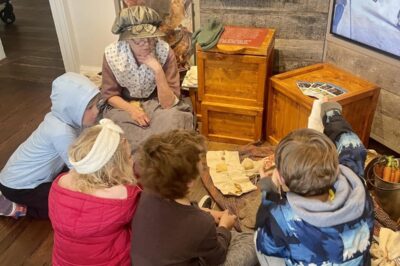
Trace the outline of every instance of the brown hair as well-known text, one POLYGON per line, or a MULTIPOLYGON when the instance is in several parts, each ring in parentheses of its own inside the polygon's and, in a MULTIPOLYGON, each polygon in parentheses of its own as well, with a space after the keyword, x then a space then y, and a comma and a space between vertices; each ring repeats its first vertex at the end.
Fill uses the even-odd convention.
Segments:
POLYGON ((188 184, 189 182, 196 179, 199 175, 198 164, 201 160, 200 156, 205 152, 205 138, 193 131, 181 130, 174 130, 161 134, 151 136, 142 146, 139 151, 139 165, 142 170, 140 178, 140 181, 143 186, 159 194, 165 198, 173 200, 183 197, 189 193, 188 184))
POLYGON ((326 193, 336 180, 338 172, 338 155, 335 146, 327 136, 315 130, 309 129, 299 129, 290 133, 279 143, 275 152, 275 162, 279 173, 284 180, 290 191, 305 196, 320 195, 326 193))
MULTIPOLYGON (((104 166, 96 172, 88 174, 82 174, 76 173, 77 184, 76 185, 77 189, 82 192, 88 192, 94 190, 94 189, 109 188, 113 186, 120 185, 135 184, 136 182, 133 173, 133 165, 130 153, 130 146, 126 139, 121 136, 120 142, 114 154, 104 166)), ((76 162, 81 160, 89 153, 95 142, 95 141, 101 130, 101 126, 94 126, 84 130, 83 132, 69 149, 69 159, 76 162)))

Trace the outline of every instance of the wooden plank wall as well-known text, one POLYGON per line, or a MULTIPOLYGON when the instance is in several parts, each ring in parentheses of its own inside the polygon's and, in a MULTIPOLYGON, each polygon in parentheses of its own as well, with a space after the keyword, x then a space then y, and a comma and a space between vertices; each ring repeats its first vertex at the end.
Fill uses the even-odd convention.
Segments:
MULTIPOLYGON (((316 63, 323 61, 324 45, 327 29, 329 5, 330 0, 200 0, 200 19, 202 28, 210 19, 217 18, 227 25, 236 25, 275 28, 277 31, 275 49, 274 73, 279 73, 316 63)), ((382 88, 372 127, 371 137, 395 151, 400 153, 400 71, 399 64, 392 65, 365 54, 361 53, 356 50, 347 48, 336 43, 327 42, 326 61, 334 64, 377 84, 382 88)))
POLYGON ((370 56, 366 53, 362 53, 357 47, 351 48, 341 45, 339 43, 328 41, 326 51, 326 61, 334 64, 366 79, 380 86, 381 88, 378 104, 372 126, 371 137, 400 154, 400 66, 399 62, 392 64, 389 62, 381 60, 375 57, 370 56))
POLYGON ((277 73, 321 62, 323 57, 323 49, 327 25, 329 0, 226 0, 200 0, 200 19, 202 28, 210 19, 217 18, 227 25, 235 25, 276 28, 277 32, 275 47, 275 57, 274 72, 277 73))

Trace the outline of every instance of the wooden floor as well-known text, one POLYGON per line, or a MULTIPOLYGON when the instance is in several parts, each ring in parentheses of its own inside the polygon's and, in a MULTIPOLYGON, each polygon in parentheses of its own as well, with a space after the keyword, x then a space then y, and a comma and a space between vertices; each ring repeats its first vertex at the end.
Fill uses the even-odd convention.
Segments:
MULTIPOLYGON (((50 109, 50 101, 51 83, 53 79, 65 72, 48 0, 19 0, 13 2, 14 9, 17 20, 13 25, 0 24, 0 36, 7 58, 0 61, 0 168, 1 170, 13 152, 32 132, 39 124, 50 109)), ((50 221, 41 221, 24 218, 17 221, 11 218, 0 217, 0 265, 51 265, 51 253, 53 242, 53 235, 50 221)), ((190 197, 194 200, 199 200, 206 192, 199 179, 190 197)), ((214 149, 232 149, 237 146, 214 143, 209 144, 214 149)))
MULTIPOLYGON (((4 166, 12 152, 25 140, 38 125, 50 108, 50 101, 51 81, 64 72, 63 64, 48 0, 19 0, 13 2, 17 19, 15 24, 7 26, 0 24, 0 37, 8 59, 0 60, 0 170, 4 166)), ((53 243, 51 226, 49 221, 41 221, 25 218, 17 221, 10 218, 0 217, 0 265, 51 265, 51 251, 53 243)), ((206 193, 199 179, 190 198, 194 200, 198 200, 206 193)), ((236 149, 237 145, 232 145, 216 143, 209 143, 209 150, 236 149)), ((382 151, 388 151, 376 142, 371 142, 382 151)))
MULTIPOLYGON (((0 61, 0 169, 2 168, 11 154, 32 132, 42 120, 44 116, 50 109, 50 101, 51 81, 64 72, 63 64, 48 0, 19 0, 12 2, 16 17, 16 22, 12 25, 6 26, 0 22, 0 36, 7 58, 0 61)), ((10 218, 0 217, 0 265, 51 265, 52 231, 50 221, 35 221, 28 218, 16 221, 10 218)))
POLYGON ((50 108, 50 96, 51 81, 56 77, 65 72, 63 65, 60 51, 48 0, 19 0, 13 2, 16 18, 15 24, 9 25, 0 24, 0 36, 7 58, 0 62, 0 154, 0 169, 4 166, 7 159, 20 143, 28 137, 41 121, 50 108))

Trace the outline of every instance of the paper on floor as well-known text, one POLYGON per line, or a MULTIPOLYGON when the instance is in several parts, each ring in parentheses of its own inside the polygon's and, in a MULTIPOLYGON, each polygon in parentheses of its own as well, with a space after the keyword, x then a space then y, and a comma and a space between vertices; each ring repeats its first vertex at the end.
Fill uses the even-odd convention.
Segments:
POLYGON ((254 167, 251 169, 245 170, 242 164, 240 163, 239 154, 237 151, 208 151, 206 157, 209 170, 211 178, 215 186, 225 195, 232 195, 239 196, 245 193, 256 190, 258 188, 250 181, 249 177, 250 175, 258 173, 258 169, 262 166, 262 161, 252 161, 254 167))

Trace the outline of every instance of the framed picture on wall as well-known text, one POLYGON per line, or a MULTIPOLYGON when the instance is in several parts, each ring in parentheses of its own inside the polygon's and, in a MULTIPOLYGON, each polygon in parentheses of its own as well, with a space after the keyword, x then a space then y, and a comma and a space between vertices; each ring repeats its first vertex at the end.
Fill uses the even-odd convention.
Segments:
POLYGON ((157 11, 161 17, 163 21, 160 28, 166 35, 162 38, 168 42, 175 53, 180 72, 186 72, 190 67, 189 62, 191 57, 194 52, 192 48, 191 37, 194 30, 193 5, 193 0, 162 0, 164 1, 156 0, 115 0, 117 13, 123 8, 130 6, 141 5, 150 7, 157 11))

